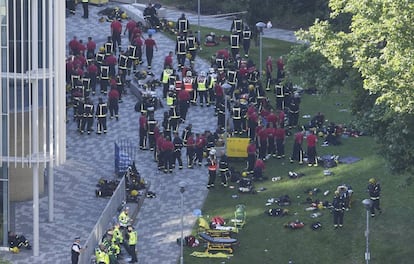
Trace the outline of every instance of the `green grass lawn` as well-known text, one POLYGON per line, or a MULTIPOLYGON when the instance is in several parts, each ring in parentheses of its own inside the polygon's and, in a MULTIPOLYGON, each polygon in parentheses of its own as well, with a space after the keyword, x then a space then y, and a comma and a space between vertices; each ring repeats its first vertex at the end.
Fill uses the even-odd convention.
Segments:
MULTIPOLYGON (((218 215, 226 219, 229 224, 237 204, 245 204, 247 211, 247 224, 237 235, 240 245, 235 247, 234 255, 228 259, 212 258, 197 258, 189 255, 194 251, 203 251, 205 247, 185 248, 185 263, 235 263, 239 264, 250 263, 288 263, 290 258, 296 263, 336 263, 340 264, 365 263, 364 255, 366 242, 364 234, 366 226, 366 211, 361 201, 369 196, 366 191, 369 178, 376 177, 382 185, 381 207, 384 213, 370 220, 370 247, 372 263, 412 263, 414 255, 411 245, 414 240, 410 222, 414 211, 413 204, 414 195, 411 176, 393 175, 386 169, 385 161, 378 155, 375 141, 367 135, 356 138, 343 138, 340 146, 317 147, 318 156, 332 154, 343 156, 355 156, 361 158, 357 163, 347 165, 342 164, 332 169, 334 176, 324 176, 322 167, 310 167, 289 163, 288 158, 292 150, 292 137, 287 138, 285 160, 272 159, 267 161, 265 175, 270 179, 276 176, 281 176, 283 180, 274 182, 270 180, 255 183, 255 188, 266 187, 265 191, 254 194, 241 194, 235 189, 225 189, 218 187, 210 191, 202 211, 206 218, 218 215), (344 214, 344 228, 335 230, 333 226, 332 215, 328 209, 322 210, 323 215, 315 220, 310 217, 311 212, 305 211, 308 205, 303 203, 307 197, 331 202, 335 188, 344 183, 352 186, 354 191, 352 208, 344 214), (283 217, 271 217, 264 214, 266 209, 280 207, 276 205, 268 207, 265 204, 269 198, 275 198, 287 194, 294 201, 287 208, 290 215, 283 217), (305 222, 305 228, 298 230, 293 230, 283 227, 286 222, 298 220, 305 222), (291 179, 287 176, 289 171, 303 172, 305 176, 298 179, 291 179), (322 229, 315 231, 311 230, 310 224, 316 221, 322 222, 322 229), (305 191, 310 188, 318 188, 322 192, 310 197, 305 191), (325 190, 330 190, 330 194, 326 196, 322 195, 325 190), (231 198, 236 193, 238 198, 231 198)), ((350 93, 343 91, 326 95, 303 95, 300 116, 313 115, 319 111, 323 112, 327 120, 347 125, 354 117, 349 112, 350 93)), ((263 57, 270 55, 275 58, 289 52, 291 44, 277 40, 264 39, 263 57)), ((227 46, 223 43, 213 48, 203 48, 199 55, 207 60, 216 50, 227 46)), ((251 58, 257 63, 259 51, 252 42, 251 58)), ((244 161, 233 160, 230 165, 240 169, 246 166, 244 161)), ((202 27, 202 36, 213 30, 217 35, 229 33, 202 27)), ((301 125, 310 120, 300 118, 301 125)), ((274 96, 269 93, 269 98, 274 102, 274 96)))

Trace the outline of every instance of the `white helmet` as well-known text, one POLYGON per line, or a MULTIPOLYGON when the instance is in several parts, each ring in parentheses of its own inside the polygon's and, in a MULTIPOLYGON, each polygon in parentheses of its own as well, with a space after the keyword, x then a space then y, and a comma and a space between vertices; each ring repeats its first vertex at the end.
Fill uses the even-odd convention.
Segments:
POLYGON ((216 153, 216 149, 212 148, 211 150, 210 148, 209 154, 211 155, 215 155, 216 153))
POLYGON ((201 71, 200 74, 200 76, 205 77, 206 76, 206 72, 205 71, 201 71))
POLYGON ((192 72, 191 71, 187 71, 186 74, 187 77, 191 77, 192 76, 192 72))
POLYGON ((214 68, 209 68, 209 73, 211 74, 215 72, 214 68))

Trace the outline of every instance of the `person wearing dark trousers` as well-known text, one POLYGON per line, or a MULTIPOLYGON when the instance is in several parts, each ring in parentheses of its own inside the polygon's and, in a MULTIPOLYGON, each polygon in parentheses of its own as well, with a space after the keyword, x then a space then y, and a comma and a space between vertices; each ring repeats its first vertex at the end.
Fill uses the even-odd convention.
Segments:
POLYGON ((139 120, 139 146, 141 150, 147 150, 147 145, 148 127, 148 122, 146 114, 146 112, 142 112, 140 117, 139 120))
POLYGON ((164 173, 172 173, 173 171, 174 166, 173 161, 174 155, 173 157, 174 151, 174 145, 171 141, 169 136, 166 136, 165 139, 164 143, 163 141, 164 159, 164 173))
POLYGON ((343 199, 341 199, 339 191, 335 191, 334 198, 332 203, 333 209, 333 216, 334 228, 343 227, 343 222, 345 206, 343 199))
POLYGON ((208 161, 208 168, 209 178, 207 186, 208 189, 213 188, 215 187, 214 183, 215 183, 217 171, 217 162, 215 154, 215 151, 210 150, 208 161))
POLYGON ((150 69, 151 69, 152 65, 152 61, 154 52, 154 47, 157 52, 158 50, 158 48, 155 41, 152 38, 152 34, 149 34, 147 40, 146 38, 144 42, 146 55, 147 61, 147 68, 150 69))
POLYGON ((131 257, 131 261, 130 259, 129 263, 136 263, 138 262, 136 250, 137 239, 138 239, 136 230, 131 226, 128 226, 126 236, 127 240, 126 247, 127 251, 131 257))
POLYGON ((256 159, 256 151, 257 151, 255 142, 253 141, 255 140, 250 140, 249 144, 247 147, 247 151, 248 155, 247 160, 247 171, 250 173, 252 173, 255 165, 256 159))
POLYGON ((83 14, 82 18, 86 18, 87 19, 89 15, 88 4, 89 6, 89 0, 82 0, 83 14))
POLYGON ((375 178, 371 178, 369 181, 368 190, 370 197, 371 202, 372 200, 371 210, 370 208, 371 216, 374 217, 377 209, 381 215, 382 211, 380 207, 380 195, 381 189, 380 185, 376 180, 375 178))
MULTIPOLYGON (((84 251, 84 248, 81 247, 80 242, 80 237, 76 237, 75 240, 72 245, 71 250, 71 263, 74 264, 78 264, 79 262, 79 257, 80 253, 84 251)), ((85 248, 87 248, 86 246, 85 248)))
POLYGON ((107 118, 108 108, 107 103, 103 101, 103 98, 99 98, 99 101, 97 106, 95 115, 98 121, 97 124, 97 134, 102 134, 102 132, 106 134, 107 132, 107 118))
POLYGON ((66 8, 69 10, 70 14, 75 15, 76 11, 74 10, 76 10, 75 5, 75 0, 66 0, 66 8))
POLYGON ((307 144, 308 166, 318 166, 317 159, 316 144, 318 140, 317 141, 317 137, 314 132, 314 130, 313 128, 310 132, 310 134, 306 136, 307 144))
POLYGON ((193 132, 189 132, 187 139, 183 140, 185 142, 187 154, 187 162, 188 168, 193 168, 193 165, 195 157, 195 140, 192 133, 193 132))
POLYGON ((294 136, 294 144, 291 158, 290 159, 290 163, 294 163, 292 162, 297 161, 300 163, 298 164, 303 164, 303 153, 302 144, 304 136, 302 131, 298 131, 294 136))
POLYGON ((112 87, 109 93, 108 94, 108 107, 110 114, 110 119, 113 119, 115 116, 115 118, 118 122, 119 117, 119 113, 118 115, 119 109, 119 93, 116 87, 112 87))
POLYGON ((92 131, 93 122, 94 112, 94 107, 93 102, 89 99, 87 98, 83 106, 84 107, 83 112, 82 124, 80 133, 83 134, 85 131, 90 135, 92 131))
POLYGON ((181 151, 183 147, 183 142, 181 138, 179 136, 178 132, 174 132, 174 136, 173 141, 174 147, 173 162, 172 162, 174 167, 177 160, 178 162, 180 171, 182 168, 183 170, 183 165, 181 151))
POLYGON ((221 180, 221 184, 223 187, 227 187, 228 185, 228 176, 229 172, 228 159, 226 155, 222 155, 220 159, 219 165, 219 169, 221 180))

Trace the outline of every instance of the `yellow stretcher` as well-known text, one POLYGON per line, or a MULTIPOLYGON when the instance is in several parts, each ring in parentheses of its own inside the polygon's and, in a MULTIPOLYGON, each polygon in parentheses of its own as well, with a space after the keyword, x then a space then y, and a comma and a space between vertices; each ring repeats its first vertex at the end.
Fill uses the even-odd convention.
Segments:
POLYGON ((198 222, 199 220, 199 225, 198 232, 206 233, 212 237, 226 237, 230 238, 233 233, 238 233, 238 228, 234 227, 226 227, 215 229, 211 229, 209 223, 203 217, 199 217, 198 222))
POLYGON ((233 246, 237 244, 238 240, 234 238, 226 237, 213 237, 208 234, 204 233, 199 233, 200 238, 207 242, 207 245, 206 252, 210 253, 210 251, 226 251, 230 254, 234 253, 233 252, 233 246))

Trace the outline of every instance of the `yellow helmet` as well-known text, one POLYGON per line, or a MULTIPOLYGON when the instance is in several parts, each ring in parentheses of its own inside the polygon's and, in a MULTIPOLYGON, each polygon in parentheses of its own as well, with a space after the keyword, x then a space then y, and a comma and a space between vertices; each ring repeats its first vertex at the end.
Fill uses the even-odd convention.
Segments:
POLYGON ((192 59, 192 55, 189 53, 187 53, 186 56, 187 59, 191 60, 192 59))
POLYGON ((105 47, 100 47, 99 50, 99 52, 105 52, 105 47))
POLYGON ((248 173, 245 171, 243 172, 242 173, 242 177, 247 177, 248 173))
POLYGON ((335 191, 334 194, 336 197, 339 196, 340 192, 339 194, 339 191, 335 191))
POLYGON ((125 13, 127 12, 125 12, 121 14, 121 18, 124 19, 128 18, 127 14, 125 13))
POLYGON ((133 190, 130 192, 131 196, 135 196, 134 197, 138 195, 138 191, 137 190, 133 190))
POLYGON ((319 133, 318 131, 318 136, 321 137, 325 136, 324 135, 324 134, 321 130, 319 133))
POLYGON ((252 84, 251 83, 248 87, 249 90, 252 91, 255 89, 254 85, 252 84))
POLYGON ((374 178, 370 178, 369 181, 370 184, 375 184, 376 183, 376 179, 374 178))
POLYGON ((173 27, 174 26, 174 22, 170 21, 168 21, 168 25, 169 27, 173 27))
POLYGON ((10 252, 11 252, 16 254, 20 252, 18 251, 20 251, 18 247, 12 247, 11 249, 10 247, 10 252))

